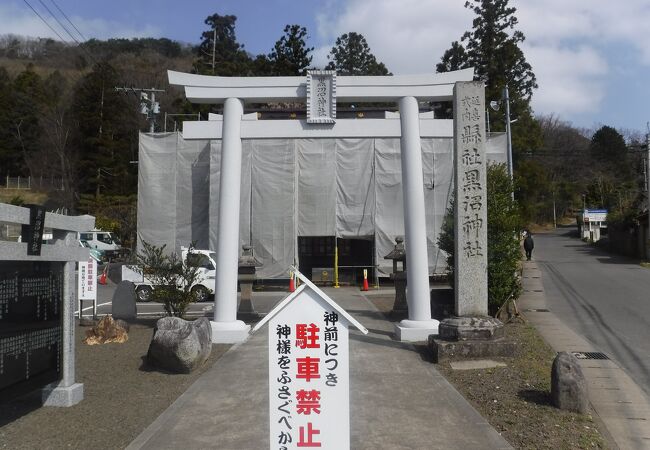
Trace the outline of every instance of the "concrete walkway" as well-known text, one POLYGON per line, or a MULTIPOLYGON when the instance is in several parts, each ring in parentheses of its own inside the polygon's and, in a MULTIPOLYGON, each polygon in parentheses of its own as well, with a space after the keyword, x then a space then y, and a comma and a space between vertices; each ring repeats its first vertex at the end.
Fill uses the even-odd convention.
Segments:
MULTIPOLYGON (((502 449, 511 447, 459 393, 439 374, 431 363, 423 359, 413 346, 391 340, 393 325, 355 288, 326 289, 331 297, 370 330, 369 335, 364 335, 354 330, 350 333, 350 392, 351 449, 502 449)), ((173 404, 132 442, 128 449, 208 449, 269 449, 267 331, 265 327, 245 343, 234 346, 206 372, 173 404)))
MULTIPOLYGON (((640 387, 612 360, 590 359, 580 359, 580 364, 588 383, 590 401, 598 417, 606 427, 609 434, 608 438, 621 449, 650 449, 650 401, 640 387)), ((535 261, 524 261, 523 284, 524 292, 517 303, 524 315, 555 351, 580 352, 599 352, 593 345, 566 325, 548 309, 542 281, 542 274, 535 261)))

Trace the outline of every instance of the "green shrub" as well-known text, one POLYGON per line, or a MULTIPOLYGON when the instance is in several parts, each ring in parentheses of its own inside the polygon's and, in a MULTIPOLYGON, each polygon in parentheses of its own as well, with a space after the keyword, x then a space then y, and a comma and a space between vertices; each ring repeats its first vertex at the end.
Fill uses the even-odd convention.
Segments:
MULTIPOLYGON (((504 164, 487 166, 487 214, 488 228, 487 232, 488 244, 488 307, 491 314, 495 313, 506 301, 511 296, 516 299, 521 293, 521 282, 516 273, 521 259, 521 252, 518 235, 523 226, 517 203, 511 198, 512 184, 504 164)), ((452 199, 443 222, 442 229, 437 241, 438 247, 447 254, 447 264, 453 281, 454 261, 454 199, 452 199)))
MULTIPOLYGON (((197 294, 190 289, 199 280, 199 271, 198 267, 188 264, 176 253, 165 254, 165 245, 159 247, 143 241, 143 248, 141 253, 137 255, 137 262, 146 277, 154 287, 151 296, 152 300, 163 304, 166 313, 170 316, 183 317, 190 304, 197 301, 197 294)), ((188 250, 188 256, 194 248, 193 243, 188 250)))
POLYGON ((10 204, 16 206, 21 206, 25 204, 25 200, 20 196, 15 196, 13 197, 12 197, 9 203, 10 204))

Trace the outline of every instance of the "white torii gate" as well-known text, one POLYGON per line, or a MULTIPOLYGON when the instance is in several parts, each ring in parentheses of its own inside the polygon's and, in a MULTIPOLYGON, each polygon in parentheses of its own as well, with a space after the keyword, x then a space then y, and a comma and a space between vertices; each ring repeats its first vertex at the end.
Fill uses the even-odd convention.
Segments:
POLYGON ((222 139, 220 191, 218 213, 216 290, 212 333, 214 343, 236 343, 246 339, 251 326, 237 319, 237 286, 242 138, 365 138, 387 137, 400 138, 405 231, 405 243, 407 247, 407 299, 409 316, 395 327, 396 339, 404 341, 426 340, 429 334, 438 334, 438 321, 431 318, 423 177, 420 137, 453 137, 453 120, 434 119, 432 114, 419 114, 418 101, 452 101, 454 82, 473 80, 474 70, 470 68, 441 74, 397 76, 333 76, 325 72, 313 71, 316 76, 326 74, 330 82, 328 96, 332 103, 325 120, 261 120, 243 115, 244 103, 291 102, 313 102, 309 90, 313 92, 312 77, 217 77, 168 71, 169 84, 184 86, 186 98, 193 103, 224 104, 222 120, 183 122, 184 139, 222 139), (382 119, 335 119, 336 101, 351 103, 376 102, 398 102, 400 114, 382 119))

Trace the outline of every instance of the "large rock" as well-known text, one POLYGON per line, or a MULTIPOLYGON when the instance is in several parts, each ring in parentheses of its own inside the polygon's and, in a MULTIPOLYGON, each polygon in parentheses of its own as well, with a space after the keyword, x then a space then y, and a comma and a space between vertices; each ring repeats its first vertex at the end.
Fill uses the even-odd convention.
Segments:
POLYGON ((134 284, 129 281, 121 281, 118 285, 114 293, 112 301, 112 316, 116 319, 122 319, 127 321, 131 320, 135 320, 137 316, 136 297, 134 284))
POLYGON ((211 337, 211 328, 209 320, 203 317, 193 321, 189 321, 176 317, 166 317, 158 320, 148 352, 147 358, 152 365, 172 372, 189 373, 203 364, 210 355, 212 346, 211 337))
POLYGON ((588 408, 588 397, 587 384, 577 358, 572 354, 565 352, 559 352, 552 365, 551 392, 553 403, 558 408, 583 414, 587 412, 588 408))

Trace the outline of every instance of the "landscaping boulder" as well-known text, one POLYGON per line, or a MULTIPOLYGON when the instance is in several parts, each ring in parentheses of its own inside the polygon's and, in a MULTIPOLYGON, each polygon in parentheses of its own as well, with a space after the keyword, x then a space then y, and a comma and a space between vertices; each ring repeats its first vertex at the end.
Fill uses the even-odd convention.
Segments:
POLYGON ((112 316, 116 319, 122 319, 127 321, 136 319, 137 315, 136 300, 135 288, 133 283, 129 281, 121 281, 117 286, 112 299, 112 316))
POLYGON ((212 345, 211 338, 211 326, 209 320, 203 317, 193 321, 189 321, 176 317, 165 317, 157 321, 156 328, 150 344, 147 357, 149 362, 153 365, 168 371, 182 373, 189 373, 202 365, 210 355, 212 345))
POLYGON ((588 408, 588 397, 587 384, 577 358, 574 355, 567 352, 559 352, 552 365, 551 393, 553 404, 560 409, 576 412, 583 414, 587 412, 588 408))
POLYGON ((125 343, 128 339, 128 333, 129 327, 127 323, 121 320, 115 320, 110 316, 104 316, 94 327, 86 331, 86 337, 83 339, 83 343, 89 345, 94 345, 110 343, 125 343))

